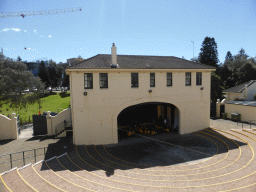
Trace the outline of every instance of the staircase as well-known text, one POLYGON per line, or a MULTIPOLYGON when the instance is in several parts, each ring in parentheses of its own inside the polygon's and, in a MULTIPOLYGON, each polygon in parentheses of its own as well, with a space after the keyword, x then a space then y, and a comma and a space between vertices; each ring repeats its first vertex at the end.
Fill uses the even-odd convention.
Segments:
POLYGON ((73 132, 72 123, 70 120, 69 122, 65 120, 59 124, 55 127, 55 137, 71 136, 73 135, 73 132), (66 134, 63 134, 64 133, 66 134))
POLYGON ((20 168, 15 168, 0 175, 0 191, 11 191, 15 192, 26 191, 41 191, 45 192, 66 191, 75 192, 86 191, 102 191, 106 192, 135 191, 175 191, 179 192, 188 191, 226 191, 251 192, 256 191, 256 159, 255 155, 256 149, 256 130, 244 130, 240 129, 224 131, 218 129, 210 128, 186 136, 175 136, 171 133, 154 136, 154 140, 142 138, 130 138, 115 145, 101 146, 103 145, 75 146, 67 152, 57 157, 53 157, 47 160, 40 161, 35 164, 29 164, 20 168), (169 144, 174 141, 173 145, 169 144))

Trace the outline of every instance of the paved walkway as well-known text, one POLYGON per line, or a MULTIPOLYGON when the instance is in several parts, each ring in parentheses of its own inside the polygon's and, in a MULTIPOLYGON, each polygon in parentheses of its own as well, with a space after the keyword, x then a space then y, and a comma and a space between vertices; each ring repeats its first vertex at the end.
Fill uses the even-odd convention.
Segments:
MULTIPOLYGON (((236 122, 229 120, 220 119, 212 120, 211 118, 210 122, 210 126, 218 129, 224 130, 237 129, 241 129, 242 127, 242 123, 239 123, 237 126, 237 122, 236 122)), ((243 124, 243 128, 246 129, 250 129, 250 125, 248 124, 243 124)), ((251 129, 255 129, 256 127, 256 125, 251 125, 251 129)))
MULTIPOLYGON (((65 150, 66 146, 71 145, 72 143, 70 139, 63 138, 59 139, 55 139, 54 137, 40 136, 33 137, 32 134, 33 134, 33 130, 31 126, 32 124, 23 127, 20 134, 19 139, 15 140, 10 140, 0 141, 0 155, 23 151, 40 148, 49 147, 49 149, 56 149, 57 153, 61 155, 61 151, 65 150), (58 149, 62 149, 60 150, 58 152, 58 149)), ((217 128, 223 130, 237 129, 241 129, 242 125, 238 126, 237 127, 237 123, 229 120, 218 119, 216 120, 210 120, 210 123, 211 127, 217 128)), ((0 169, 0 173, 6 170, 10 169, 10 164, 8 163, 5 165, 1 164, 0 169)), ((46 150, 46 156, 47 158, 52 156, 48 149, 48 153, 46 150)), ((43 159, 43 156, 38 156, 36 161, 43 159)), ((33 156, 34 151, 29 152, 31 153, 27 153, 27 155, 32 156, 33 156)), ((249 124, 245 124, 243 128, 250 128, 249 124)), ((35 160, 32 158, 25 162, 32 162, 35 160)), ((20 156, 13 156, 14 159, 19 158, 23 158, 20 156)), ((37 151, 37 154, 42 154, 43 150, 39 151, 37 151)), ((20 165, 15 162, 13 166, 18 166, 20 165)), ((0 157, 0 161, 1 163, 4 159, 0 157)), ((10 158, 8 155, 7 158, 6 156, 8 162, 10 158)), ((129 138, 129 141, 132 141, 133 138, 129 138)), ((255 124, 254 126, 253 124, 252 128, 256 128, 255 124)), ((20 166, 24 163, 20 160, 21 165, 20 166)), ((123 142, 119 142, 120 145, 123 142)))

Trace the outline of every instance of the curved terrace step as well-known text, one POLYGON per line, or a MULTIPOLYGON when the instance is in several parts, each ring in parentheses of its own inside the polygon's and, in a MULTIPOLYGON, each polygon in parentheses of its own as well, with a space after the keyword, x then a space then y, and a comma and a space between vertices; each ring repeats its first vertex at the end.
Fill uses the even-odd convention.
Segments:
MULTIPOLYGON (((195 138, 203 137, 209 143, 210 157, 203 154, 207 148, 201 148, 195 145, 192 149, 196 149, 203 153, 197 157, 198 161, 181 165, 172 160, 168 163, 170 156, 167 155, 162 158, 164 162, 151 163, 147 165, 140 162, 138 158, 133 162, 133 156, 125 158, 117 153, 109 146, 76 146, 75 149, 61 156, 52 158, 48 161, 43 161, 33 165, 28 165, 24 168, 19 170, 15 169, 1 176, 0 185, 0 191, 30 191, 65 191, 69 192, 92 191, 164 191, 176 191, 180 192, 187 191, 248 191, 256 192, 256 160, 255 156, 256 148, 256 132, 249 130, 236 129, 236 130, 225 131, 214 129, 207 129, 197 132, 195 138)), ((152 145, 149 146, 158 151, 157 143, 152 145)), ((135 151, 128 154, 135 155, 139 151, 135 151)), ((166 150, 166 145, 162 143, 158 145, 162 145, 166 150)), ((185 155, 192 154, 188 151, 185 155)), ((118 148, 121 150, 126 148, 118 148)), ((151 151, 146 152, 151 154, 151 151)), ((188 162, 192 161, 189 158, 188 162)), ((184 149, 184 152, 188 149, 184 149)))

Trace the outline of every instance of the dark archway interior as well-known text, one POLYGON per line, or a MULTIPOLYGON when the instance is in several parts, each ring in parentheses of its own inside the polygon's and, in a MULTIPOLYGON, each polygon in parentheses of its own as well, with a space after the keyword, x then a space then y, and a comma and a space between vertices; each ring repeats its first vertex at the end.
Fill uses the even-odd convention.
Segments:
POLYGON ((133 134, 134 133, 138 132, 138 127, 143 126, 142 130, 145 130, 145 127, 149 127, 150 130, 152 130, 152 127, 159 126, 164 127, 162 128, 167 128, 171 131, 178 131, 177 126, 177 119, 175 120, 176 119, 178 115, 176 111, 176 115, 175 113, 175 109, 177 111, 177 109, 174 105, 166 103, 154 102, 152 102, 148 103, 144 103, 128 107, 121 111, 117 118, 118 126, 119 129, 128 130, 132 130, 133 134), (135 130, 133 129, 137 129, 137 131, 135 130))

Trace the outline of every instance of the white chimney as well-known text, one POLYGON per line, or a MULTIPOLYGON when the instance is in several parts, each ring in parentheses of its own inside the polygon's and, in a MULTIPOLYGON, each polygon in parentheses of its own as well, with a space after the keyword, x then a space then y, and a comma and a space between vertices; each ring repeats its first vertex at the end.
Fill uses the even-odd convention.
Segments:
POLYGON ((113 42, 113 45, 111 49, 111 55, 112 61, 112 65, 117 65, 117 57, 115 44, 113 42))

